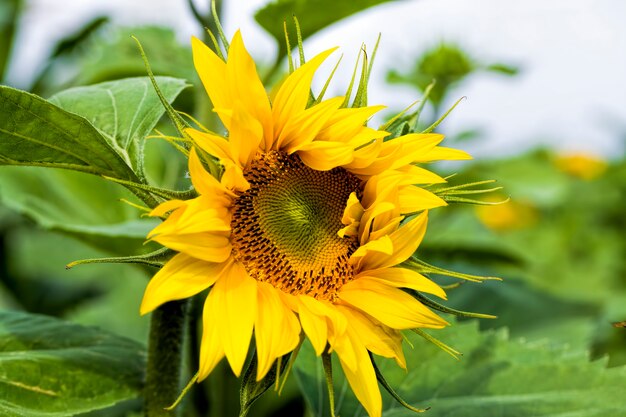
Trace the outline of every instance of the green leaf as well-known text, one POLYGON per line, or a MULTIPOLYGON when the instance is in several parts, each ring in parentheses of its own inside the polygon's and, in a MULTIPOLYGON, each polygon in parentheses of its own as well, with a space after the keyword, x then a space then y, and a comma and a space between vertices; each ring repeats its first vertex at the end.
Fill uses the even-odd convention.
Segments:
POLYGON ((393 70, 388 73, 387 80, 392 83, 401 83, 408 84, 423 91, 436 79, 436 83, 432 88, 429 97, 432 103, 438 108, 443 102, 451 87, 462 80, 477 69, 476 63, 463 49, 454 44, 441 43, 428 50, 420 57, 416 61, 412 70, 408 73, 403 74, 393 70))
POLYGON ((505 75, 512 76, 517 75, 519 72, 519 68, 509 65, 501 63, 495 63, 488 65, 485 69, 488 71, 494 72, 505 75))
MULTIPOLYGON (((63 109, 84 117, 99 131, 109 144, 139 175, 143 177, 143 157, 144 139, 150 133, 165 111, 159 100, 148 77, 137 77, 101 83, 89 86, 72 88, 61 92, 51 97, 49 101, 63 109)), ((155 77, 167 101, 172 102, 187 85, 184 80, 170 77, 155 77)))
POLYGON ((93 328, 81 326, 49 317, 9 311, 0 311, 0 383, 2 395, 0 399, 0 414, 7 417, 47 417, 68 416, 87 411, 104 408, 139 395, 143 383, 144 349, 139 343, 93 328))
POLYGON ((135 181, 136 177, 129 165, 111 146, 101 133, 84 118, 66 111, 35 95, 5 86, 0 86, 0 165, 44 166, 70 169, 95 174, 135 181))
POLYGON ((88 50, 76 55, 77 62, 74 68, 75 76, 73 83, 77 85, 85 85, 124 78, 145 75, 146 71, 137 46, 132 36, 140 40, 146 52, 150 58, 150 63, 155 75, 166 75, 182 79, 192 80, 196 79, 190 48, 187 41, 181 46, 174 31, 168 28, 153 26, 141 27, 110 27, 108 31, 99 33, 94 36, 88 50))
MULTIPOLYGON (((456 324, 447 329, 432 332, 438 339, 462 352, 464 356, 458 362, 443 351, 414 334, 405 334, 415 348, 405 347, 408 371, 404 371, 391 360, 377 358, 378 366, 389 384, 410 404, 418 408, 430 407, 428 417, 476 417, 531 417, 566 415, 597 416, 619 415, 626 407, 626 399, 623 395, 623 382, 626 377, 626 368, 605 369, 606 361, 589 362, 586 352, 539 342, 529 343, 522 340, 510 340, 505 330, 480 332, 476 322, 456 324)), ((314 416, 328 416, 327 403, 320 401, 324 396, 325 387, 319 358, 315 357, 310 345, 305 343, 296 363, 295 373, 299 379, 302 390, 314 416)), ((358 417, 367 415, 351 392, 343 375, 337 372, 335 379, 337 414, 358 417)), ((383 417, 408 417, 416 415, 396 403, 385 393, 383 397, 383 417)))
MULTIPOLYGON (((20 227, 12 230, 5 238, 12 243, 5 248, 6 270, 11 272, 0 277, 0 286, 4 285, 10 290, 15 301, 4 306, 13 309, 23 309, 27 311, 58 316, 80 324, 98 327, 143 343, 148 335, 150 317, 138 315, 139 305, 147 282, 156 269, 126 265, 100 264, 77 267, 67 270, 63 266, 78 259, 100 257, 109 255, 110 251, 104 252, 82 242, 71 236, 42 230, 38 228, 20 227)), ((128 253, 129 250, 116 249, 128 253)))
MULTIPOLYGON (((56 42, 45 62, 45 66, 39 71, 37 76, 28 90, 38 95, 46 96, 47 89, 49 81, 62 73, 67 78, 67 70, 72 68, 71 59, 73 55, 81 51, 91 51, 90 41, 109 21, 109 17, 105 16, 98 16, 86 22, 80 27, 73 32, 68 34, 56 42), (60 71, 57 65, 62 66, 64 69, 60 71)), ((66 78, 60 83, 64 83, 68 80, 66 78)))
POLYGON ((260 25, 275 38, 279 47, 279 60, 287 54, 283 24, 285 20, 288 24, 289 36, 293 43, 296 38, 295 28, 291 24, 294 15, 299 19, 302 37, 305 40, 320 30, 342 19, 373 6, 384 3, 391 0, 363 0, 359 1, 343 0, 312 0, 308 1, 294 0, 276 0, 256 12, 255 18, 260 25))
POLYGON ((20 13, 23 6, 23 0, 8 0, 6 1, 0 2, 0 81, 4 80, 4 75, 9 63, 15 34, 17 32, 20 13))
POLYGON ((133 194, 118 185, 93 176, 71 171, 30 167, 0 167, 0 201, 8 207, 33 219, 40 225, 48 229, 59 230, 79 237, 114 254, 127 255, 135 253, 145 239, 149 231, 159 223, 159 219, 140 217, 143 212, 120 201, 122 199, 134 199, 133 194))
MULTIPOLYGON (((465 285, 460 289, 449 292, 449 304, 456 308, 468 311, 479 311, 498 315, 496 320, 483 320, 479 322, 482 329, 506 326, 514 337, 523 337, 528 340, 539 340, 548 338, 553 342, 563 343, 582 349, 587 349, 592 332, 597 328, 596 317, 601 313, 601 308, 590 303, 574 302, 531 287, 527 281, 508 276, 504 282, 486 282, 480 285, 465 285), (523 315, 518 313, 524 311, 523 315)), ((610 328, 609 320, 606 320, 606 327, 610 328)))

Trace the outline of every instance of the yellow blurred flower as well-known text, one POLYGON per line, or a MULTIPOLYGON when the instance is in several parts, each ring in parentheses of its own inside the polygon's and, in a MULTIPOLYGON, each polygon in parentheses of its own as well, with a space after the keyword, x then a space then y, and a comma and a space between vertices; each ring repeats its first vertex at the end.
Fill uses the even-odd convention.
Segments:
POLYGON ((343 108, 344 97, 332 98, 310 106, 311 81, 317 69, 334 50, 322 52, 289 75, 270 101, 238 31, 232 40, 226 63, 196 38, 192 43, 195 66, 218 115, 229 132, 227 137, 192 129, 186 131, 194 141, 189 156, 189 172, 198 197, 187 201, 175 200, 164 202, 151 213, 165 219, 148 237, 178 252, 147 285, 140 312, 145 315, 167 301, 189 297, 211 287, 204 308, 199 380, 205 379, 224 356, 235 374, 240 376, 253 335, 256 344, 257 380, 263 379, 278 358, 294 350, 305 335, 311 342, 317 355, 335 351, 351 387, 371 417, 381 416, 381 396, 369 352, 396 360, 399 366, 406 367, 400 330, 416 328, 442 328, 448 323, 400 288, 409 288, 445 298, 446 294, 438 285, 415 271, 398 266, 414 253, 426 232, 427 210, 447 204, 440 198, 416 184, 444 183, 442 178, 414 164, 419 162, 470 158, 464 152, 437 146, 444 137, 438 134, 410 134, 383 142, 388 133, 364 126, 367 119, 383 107, 343 108), (218 160, 224 172, 218 180, 204 169, 202 159, 209 156, 218 160))
POLYGON ((555 165, 562 171, 572 176, 586 180, 591 180, 599 177, 606 171, 607 167, 606 161, 592 155, 581 153, 574 154, 560 155, 555 158, 555 165))
POLYGON ((489 205, 480 205, 475 208, 478 219, 486 226, 492 230, 503 231, 526 228, 532 225, 536 222, 538 215, 536 209, 531 203, 513 200, 506 200, 506 197, 494 195, 485 200, 494 203, 503 202, 499 204, 489 205))

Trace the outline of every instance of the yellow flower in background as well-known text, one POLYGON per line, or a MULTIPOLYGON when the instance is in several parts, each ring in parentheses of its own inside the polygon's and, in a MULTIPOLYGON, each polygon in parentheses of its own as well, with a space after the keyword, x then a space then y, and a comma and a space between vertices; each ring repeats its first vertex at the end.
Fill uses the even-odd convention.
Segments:
POLYGON ((605 161, 597 157, 583 153, 575 153, 571 154, 560 155, 556 157, 555 164, 560 170, 570 175, 586 180, 592 180, 601 176, 606 170, 608 165, 605 161))
POLYGON ((486 198, 485 202, 501 203, 492 205, 479 205, 475 207, 476 213, 478 218, 484 225, 493 230, 498 231, 506 231, 526 228, 534 224, 537 220, 538 214, 536 208, 531 204, 527 202, 512 200, 506 201, 506 197, 494 195, 486 198))
POLYGON ((469 158, 464 152, 437 146, 444 137, 438 134, 411 134, 385 141, 389 133, 366 127, 366 121, 383 107, 344 108, 344 97, 331 98, 310 106, 311 83, 317 69, 333 50, 321 53, 290 74, 270 100, 238 31, 232 40, 226 63, 196 38, 192 43, 195 66, 218 115, 229 132, 228 138, 189 128, 187 132, 194 142, 189 155, 189 169, 198 198, 164 202, 151 213, 166 219, 150 233, 149 238, 178 252, 155 276, 147 286, 140 312, 145 315, 167 301, 189 297, 211 287, 204 306, 199 379, 205 379, 224 356, 237 376, 241 373, 253 336, 256 344, 257 380, 263 379, 278 358, 296 349, 303 334, 309 339, 317 355, 331 351, 337 354, 350 386, 371 417, 381 415, 382 404, 377 379, 368 351, 392 359, 405 368, 401 330, 416 328, 443 328, 447 323, 401 288, 408 288, 446 298, 446 294, 438 285, 416 272, 400 265, 416 251, 426 231, 427 210, 447 204, 440 198, 415 184, 443 183, 444 179, 414 163, 469 158), (219 161, 223 172, 218 180, 205 170, 202 160, 210 156, 219 161))

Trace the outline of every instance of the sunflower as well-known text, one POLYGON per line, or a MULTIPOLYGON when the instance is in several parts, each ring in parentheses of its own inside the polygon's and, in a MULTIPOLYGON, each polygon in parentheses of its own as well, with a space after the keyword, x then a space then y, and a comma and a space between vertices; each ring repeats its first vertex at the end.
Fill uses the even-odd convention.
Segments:
POLYGON ((230 44, 226 61, 197 39, 191 40, 195 67, 216 111, 228 132, 227 137, 191 128, 185 132, 192 140, 189 156, 189 173, 198 197, 187 200, 167 200, 150 213, 165 220, 149 234, 149 238, 178 253, 149 281, 140 310, 143 315, 168 301, 189 297, 210 288, 204 306, 198 380, 205 379, 224 356, 237 376, 241 375, 252 338, 256 339, 257 381, 264 377, 280 357, 293 351, 306 336, 317 354, 336 353, 350 386, 370 416, 380 416, 382 402, 370 353, 393 359, 405 368, 401 330, 417 328, 443 328, 447 323, 402 288, 447 297, 441 287, 418 273, 400 265, 416 251, 426 231, 428 210, 447 204, 440 198, 418 185, 444 183, 442 178, 416 164, 441 159, 468 159, 464 152, 437 146, 444 137, 438 134, 409 134, 385 141, 389 133, 367 127, 365 122, 383 106, 346 108, 344 96, 317 102, 311 99, 311 85, 315 72, 334 50, 324 51, 292 72, 270 98, 257 73, 255 65, 237 31, 230 44), (222 173, 217 179, 204 168, 208 161, 218 161, 222 173))

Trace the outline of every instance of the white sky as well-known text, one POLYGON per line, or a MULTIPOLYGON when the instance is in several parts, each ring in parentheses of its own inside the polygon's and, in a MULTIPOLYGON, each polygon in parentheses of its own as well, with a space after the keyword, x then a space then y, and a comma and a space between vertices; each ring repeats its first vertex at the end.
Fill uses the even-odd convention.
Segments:
MULTIPOLYGON (((463 96, 468 97, 445 122, 444 129, 451 133, 479 126, 486 132, 486 140, 463 146, 477 156, 512 153, 541 142, 562 151, 585 151, 609 157, 623 151, 626 132, 626 32, 626 2, 621 0, 406 0, 376 7, 338 23, 316 35, 304 45, 308 56, 333 46, 340 46, 344 55, 343 64, 336 76, 335 85, 344 86, 352 71, 352 65, 362 41, 372 48, 379 31, 382 39, 370 85, 370 104, 387 104, 392 109, 403 108, 419 97, 417 92, 400 86, 389 86, 384 81, 388 68, 408 71, 417 55, 442 40, 457 42, 478 60, 489 63, 495 61, 520 65, 522 73, 514 78, 490 74, 475 75, 454 91, 450 100, 463 96)), ((106 0, 29 0, 8 76, 11 84, 25 88, 37 72, 54 42, 80 27, 85 20, 101 14, 109 14, 115 23, 126 25, 153 23, 174 27, 183 43, 200 30, 188 11, 185 0, 106 0)), ((254 21, 253 13, 267 1, 251 0, 231 0, 227 2, 223 24, 228 34, 241 27, 248 48, 258 61, 271 62, 275 51, 273 41, 254 21)))

